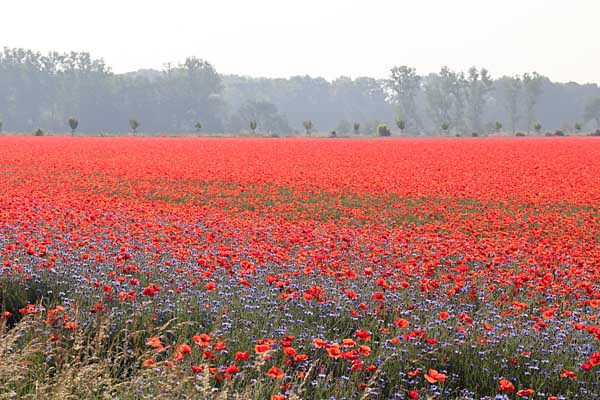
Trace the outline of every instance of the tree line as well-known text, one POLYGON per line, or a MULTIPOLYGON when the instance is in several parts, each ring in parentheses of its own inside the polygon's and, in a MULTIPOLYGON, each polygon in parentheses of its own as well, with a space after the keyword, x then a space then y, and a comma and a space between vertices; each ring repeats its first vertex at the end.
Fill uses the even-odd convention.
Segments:
POLYGON ((556 83, 535 72, 494 78, 486 69, 473 67, 464 72, 442 67, 438 73, 422 75, 409 66, 393 67, 387 79, 341 77, 332 81, 305 76, 275 79, 219 74, 209 62, 191 56, 179 64, 166 64, 162 70, 143 70, 117 75, 104 61, 84 52, 44 54, 26 49, 4 48, 0 55, 0 129, 12 132, 33 132, 39 129, 53 132, 116 133, 144 131, 148 133, 227 132, 237 133, 243 131, 281 134, 320 131, 362 134, 393 133, 389 128, 409 135, 432 134, 488 134, 500 131, 511 132, 571 131, 600 129, 600 89, 597 84, 556 83))

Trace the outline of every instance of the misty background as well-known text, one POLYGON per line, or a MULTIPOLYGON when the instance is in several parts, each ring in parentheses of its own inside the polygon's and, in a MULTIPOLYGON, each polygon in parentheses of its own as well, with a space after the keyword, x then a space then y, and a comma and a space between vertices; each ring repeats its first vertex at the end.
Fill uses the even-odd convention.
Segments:
POLYGON ((139 131, 150 133, 237 133, 249 131, 249 121, 257 121, 257 132, 284 134, 304 133, 303 121, 311 120, 314 131, 346 133, 355 133, 355 124, 359 124, 358 133, 367 135, 376 134, 377 124, 386 123, 395 132, 411 135, 461 134, 507 132, 538 132, 560 130, 568 132, 590 130, 600 128, 600 89, 597 84, 558 83, 532 71, 510 76, 494 76, 494 72, 475 67, 457 70, 441 66, 439 72, 423 75, 409 66, 394 66, 386 78, 344 77, 328 80, 319 77, 295 76, 288 78, 260 78, 219 73, 208 61, 192 57, 178 64, 167 64, 161 69, 147 69, 117 74, 101 59, 84 52, 44 53, 18 48, 5 48, 0 54, 0 119, 4 132, 31 132, 38 128, 50 132, 69 132, 68 117, 79 119, 77 133, 124 133, 130 130, 129 121, 135 119, 140 123, 139 131))

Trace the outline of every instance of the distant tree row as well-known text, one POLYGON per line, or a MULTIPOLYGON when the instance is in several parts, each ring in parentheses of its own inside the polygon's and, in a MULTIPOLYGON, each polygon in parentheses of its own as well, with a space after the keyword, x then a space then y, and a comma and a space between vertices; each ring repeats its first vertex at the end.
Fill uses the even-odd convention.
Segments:
POLYGON ((483 134, 501 131, 504 125, 509 132, 600 129, 600 89, 596 84, 556 83, 534 72, 494 79, 487 70, 474 67, 465 72, 444 67, 437 73, 422 76, 408 66, 393 67, 388 79, 341 77, 332 81, 304 76, 297 76, 286 79, 255 78, 220 74, 206 61, 192 57, 177 65, 168 64, 161 70, 142 70, 125 74, 116 74, 100 59, 94 59, 87 53, 40 53, 28 50, 5 48, 0 54, 0 131, 33 132, 39 128, 45 131, 79 133, 166 132, 171 133, 198 132, 303 133, 309 135, 313 132, 378 135, 382 124, 399 134, 483 134))
MULTIPOLYGON (((490 114, 501 115, 503 111, 510 130, 513 134, 522 126, 529 133, 533 129, 540 134, 542 127, 540 121, 545 119, 540 109, 540 102, 546 88, 553 88, 554 84, 548 79, 535 72, 512 76, 505 76, 494 81, 486 69, 471 68, 465 73, 461 71, 457 72, 443 66, 440 72, 423 77, 419 76, 414 68, 403 66, 392 68, 390 78, 387 83, 390 93, 390 99, 397 105, 403 128, 405 123, 415 132, 430 130, 438 127, 444 133, 455 132, 477 134, 493 130, 497 132, 504 126, 498 121, 484 125, 484 118, 490 114), (419 97, 424 97, 425 107, 418 108, 419 97), (429 127, 422 122, 428 118, 429 127)), ((583 120, 586 124, 593 120, 596 124, 596 128, 600 130, 600 95, 586 98, 585 108, 581 110, 579 115, 575 114, 573 120, 583 120)), ((562 127, 573 126, 577 132, 582 129, 582 123, 576 122, 570 126, 568 121, 562 121, 562 127)), ((560 106, 564 99, 556 99, 560 106)))

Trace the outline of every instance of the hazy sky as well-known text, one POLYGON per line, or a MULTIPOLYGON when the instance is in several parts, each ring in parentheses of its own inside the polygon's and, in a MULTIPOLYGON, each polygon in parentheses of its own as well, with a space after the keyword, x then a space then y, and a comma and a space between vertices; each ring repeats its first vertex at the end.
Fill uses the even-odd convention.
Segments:
POLYGON ((0 46, 22 47, 43 51, 84 50, 104 59, 117 73, 144 68, 160 68, 166 62, 179 62, 192 55, 209 60, 219 72, 257 76, 284 77, 307 74, 331 79, 340 75, 386 77, 391 66, 404 64, 416 67, 420 74, 438 71, 442 64, 461 70, 473 65, 488 67, 494 77, 536 70, 556 81, 600 82, 600 35, 598 31, 600 0, 374 0, 364 1, 342 0, 210 0, 1 0, 0 46))

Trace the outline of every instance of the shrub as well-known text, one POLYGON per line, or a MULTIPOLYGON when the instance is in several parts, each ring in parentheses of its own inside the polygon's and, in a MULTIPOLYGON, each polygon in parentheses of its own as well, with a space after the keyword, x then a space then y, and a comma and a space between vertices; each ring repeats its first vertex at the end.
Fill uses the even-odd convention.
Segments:
POLYGON ((525 133, 521 132, 517 132, 516 135, 518 137, 525 137, 526 135, 525 133))
POLYGON ((406 128, 406 124, 404 120, 400 119, 397 119, 396 123, 398 128, 399 128, 402 133, 403 133, 405 128, 406 128))
POLYGON ((554 136, 565 136, 565 133, 561 130, 556 130, 554 134, 554 136))
POLYGON ((479 134, 476 132, 472 132, 471 136, 474 137, 479 137, 479 134))
POLYGON ((600 136, 600 129, 598 129, 594 132, 590 133, 590 136, 600 136))
POLYGON ((386 124, 379 124, 377 128, 378 135, 382 137, 386 137, 391 136, 391 132, 389 128, 388 128, 386 124))
POLYGON ((37 136, 44 136, 45 134, 43 130, 39 128, 35 131, 34 130, 34 135, 37 136))
POLYGON ((553 133, 548 131, 546 133, 545 131, 545 136, 549 136, 547 137, 553 136, 553 133))

